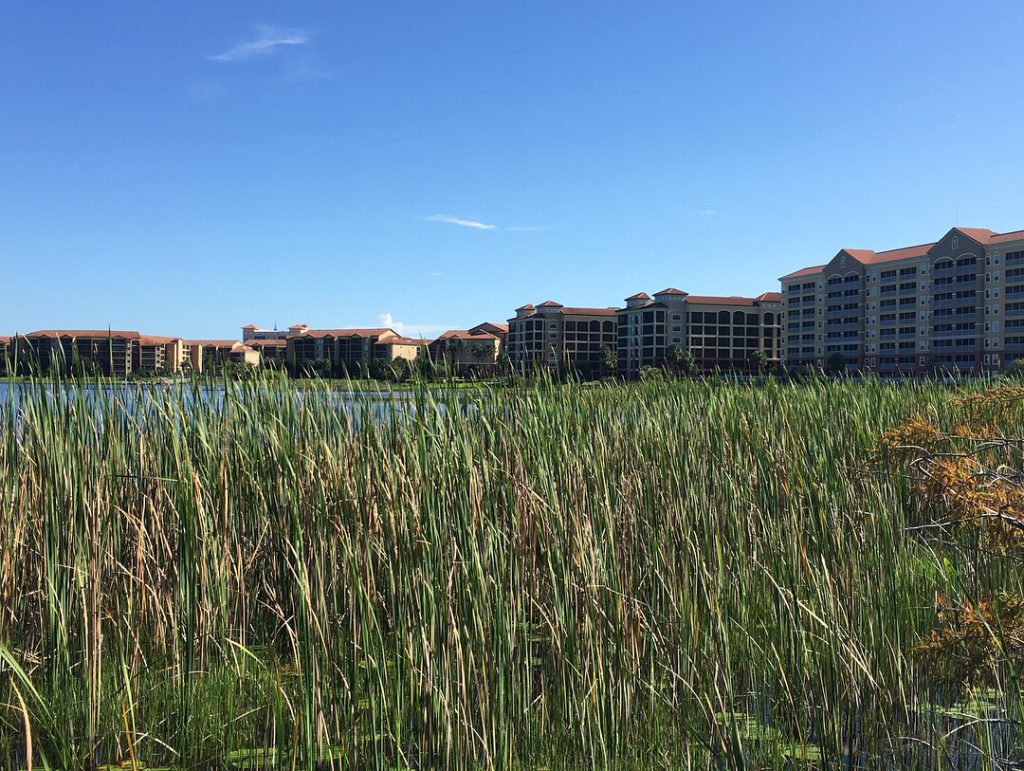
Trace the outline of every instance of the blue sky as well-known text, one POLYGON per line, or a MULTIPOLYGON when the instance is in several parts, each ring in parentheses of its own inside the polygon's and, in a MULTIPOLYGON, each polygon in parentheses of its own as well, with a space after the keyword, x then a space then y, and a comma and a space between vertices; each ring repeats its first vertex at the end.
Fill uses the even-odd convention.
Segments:
POLYGON ((888 248, 935 239, 955 223, 1002 230, 1024 228, 1024 58, 1020 42, 1024 3, 1000 2, 733 3, 468 1, 276 2, 15 2, 0 3, 0 334, 49 327, 114 327, 190 337, 236 335, 242 323, 365 326, 387 321, 411 334, 507 318, 517 305, 553 298, 566 304, 611 305, 636 291, 675 286, 696 294, 749 294, 777 288, 779 274, 829 259, 840 247, 888 248))

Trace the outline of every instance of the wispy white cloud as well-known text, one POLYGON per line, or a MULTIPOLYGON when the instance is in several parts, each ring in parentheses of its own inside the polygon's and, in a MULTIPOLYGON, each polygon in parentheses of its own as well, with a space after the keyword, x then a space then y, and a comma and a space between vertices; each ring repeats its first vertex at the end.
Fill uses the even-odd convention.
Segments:
POLYGON ((449 215, 444 215, 438 214, 419 218, 428 221, 452 224, 475 229, 486 230, 494 230, 498 228, 495 225, 449 215))
POLYGON ((512 232, 536 232, 543 231, 545 228, 538 226, 514 226, 506 229, 512 232))
POLYGON ((238 44, 224 52, 206 57, 211 61, 230 62, 246 61, 255 57, 273 54, 283 46, 295 46, 302 45, 308 42, 308 36, 300 30, 286 29, 262 24, 257 31, 257 36, 252 40, 238 44))
POLYGON ((377 316, 377 323, 382 327, 387 327, 392 329, 400 335, 413 338, 430 337, 445 331, 451 327, 443 325, 431 324, 413 324, 394 319, 391 313, 382 313, 377 316))

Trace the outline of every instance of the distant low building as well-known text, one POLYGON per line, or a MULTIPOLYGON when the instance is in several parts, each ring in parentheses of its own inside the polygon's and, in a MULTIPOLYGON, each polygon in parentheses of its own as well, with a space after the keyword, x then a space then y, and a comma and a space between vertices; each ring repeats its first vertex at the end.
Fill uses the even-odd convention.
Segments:
POLYGON ((432 360, 438 364, 443 364, 451 373, 461 377, 476 373, 483 374, 493 374, 496 370, 503 345, 502 337, 493 332, 485 331, 488 326, 492 328, 496 325, 486 323, 468 330, 447 330, 428 345, 432 360))
POLYGON ((260 352, 236 340, 222 339, 210 339, 206 340, 183 340, 187 360, 195 373, 214 372, 221 368, 224 364, 256 366, 260 363, 260 352))
POLYGON ((390 363, 397 359, 415 360, 426 343, 401 336, 391 328, 313 329, 303 325, 291 329, 287 340, 287 362, 289 370, 294 374, 312 374, 337 377, 352 376, 367 377, 376 365, 390 363))
POLYGON ((137 331, 93 330, 52 330, 37 330, 20 338, 25 344, 20 346, 18 366, 21 371, 60 372, 71 374, 98 374, 106 376, 125 376, 135 371, 141 358, 140 349, 141 334, 137 331))
POLYGON ((135 365, 135 371, 150 373, 172 373, 178 371, 184 361, 185 355, 184 341, 177 337, 141 335, 139 339, 139 343, 135 365))
POLYGON ((278 368, 284 366, 287 356, 287 341, 284 337, 279 339, 250 339, 245 344, 260 354, 260 363, 267 366, 278 368))

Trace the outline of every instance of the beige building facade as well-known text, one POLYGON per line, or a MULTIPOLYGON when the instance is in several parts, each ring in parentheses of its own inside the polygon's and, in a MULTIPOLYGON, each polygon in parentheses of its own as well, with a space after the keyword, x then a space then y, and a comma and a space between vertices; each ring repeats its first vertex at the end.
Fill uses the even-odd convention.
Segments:
POLYGON ((880 252, 861 249, 842 249, 827 263, 802 269, 780 278, 785 309, 782 345, 782 360, 787 367, 802 369, 824 368, 840 362, 847 371, 865 371, 894 376, 931 373, 937 371, 988 372, 1001 371, 1024 356, 1024 231, 997 233, 988 229, 954 227, 935 242, 880 252))
POLYGON ((780 362, 781 349, 782 297, 778 292, 766 292, 756 297, 720 296, 696 296, 674 288, 667 288, 651 296, 642 291, 627 298, 625 306, 617 311, 617 371, 623 377, 636 378, 644 367, 660 367, 666 362, 666 351, 673 347, 692 353, 698 370, 707 371, 752 371, 761 366, 774 366, 780 362))
POLYGON ((617 308, 568 307, 549 299, 537 306, 527 305, 517 308, 515 317, 508 320, 508 356, 512 367, 520 372, 536 369, 572 370, 590 373, 608 370, 607 361, 617 355, 617 308))

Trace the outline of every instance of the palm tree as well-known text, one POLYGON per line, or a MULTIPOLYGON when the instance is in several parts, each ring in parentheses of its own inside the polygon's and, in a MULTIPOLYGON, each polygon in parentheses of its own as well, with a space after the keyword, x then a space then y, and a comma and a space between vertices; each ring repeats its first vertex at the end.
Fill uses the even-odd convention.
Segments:
POLYGON ((618 362, 617 352, 610 346, 604 344, 601 348, 601 364, 606 376, 614 376, 617 370, 618 362))
POLYGON ((696 368, 696 362, 692 352, 674 343, 666 348, 664 359, 669 369, 678 373, 688 375, 692 374, 696 368))
POLYGON ((758 349, 750 352, 748 359, 749 366, 752 371, 759 374, 764 372, 768 364, 768 355, 762 350, 758 349))

